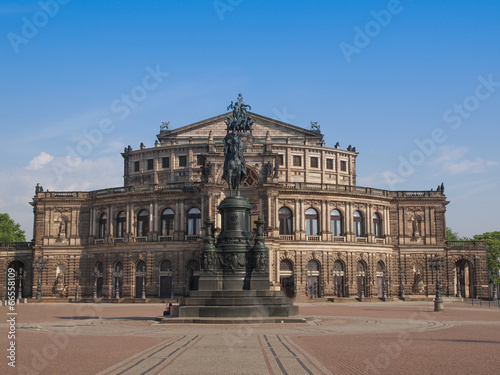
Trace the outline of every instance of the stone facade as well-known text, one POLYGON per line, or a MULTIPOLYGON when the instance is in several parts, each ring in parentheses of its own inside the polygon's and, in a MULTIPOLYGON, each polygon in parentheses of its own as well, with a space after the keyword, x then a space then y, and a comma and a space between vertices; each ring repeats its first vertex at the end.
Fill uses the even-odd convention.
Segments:
MULTIPOLYGON (((485 243, 447 243, 445 216, 447 201, 443 191, 391 191, 356 186, 356 149, 350 146, 345 149, 327 147, 319 130, 308 130, 252 113, 253 133, 245 139, 248 178, 243 182, 241 194, 252 204, 252 223, 261 215, 266 223, 265 232, 269 255, 270 283, 273 290, 283 289, 290 295, 353 297, 364 296, 382 297, 385 287, 387 296, 399 296, 403 280, 406 296, 435 294, 435 271, 429 263, 436 252, 445 258, 445 266, 440 273, 444 295, 456 295, 459 286, 464 297, 476 296, 488 289, 485 243)), ((24 249, 13 249, 9 256, 3 247, 1 252, 3 272, 16 261, 28 271, 22 293, 26 297, 36 296, 37 275, 32 261, 42 255, 49 264, 42 274, 42 297, 74 297, 78 271, 81 296, 109 298, 121 297, 140 298, 144 290, 146 297, 170 298, 187 295, 197 287, 204 222, 209 216, 219 229, 221 219, 216 206, 229 194, 222 176, 224 160, 223 144, 226 128, 226 114, 172 130, 162 128, 153 147, 126 148, 122 154, 124 161, 124 186, 88 192, 37 192, 32 202, 34 209, 34 243, 24 249)))

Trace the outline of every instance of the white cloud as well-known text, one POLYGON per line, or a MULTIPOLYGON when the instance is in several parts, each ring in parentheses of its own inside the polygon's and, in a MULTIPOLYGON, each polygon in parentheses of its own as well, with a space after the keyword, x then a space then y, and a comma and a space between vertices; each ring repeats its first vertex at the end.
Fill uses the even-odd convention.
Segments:
POLYGON ((45 190, 56 191, 86 191, 119 186, 123 186, 123 160, 118 153, 110 157, 101 157, 94 160, 84 158, 79 165, 64 173, 63 178, 59 179, 53 168, 55 162, 63 163, 65 158, 55 158, 43 152, 32 160, 26 168, 0 170, 0 180, 4 181, 0 186, 0 212, 7 212, 26 232, 27 241, 32 238, 33 214, 32 208, 29 204, 32 200, 35 190, 35 186, 38 182, 45 190))
POLYGON ((472 160, 465 158, 469 150, 465 147, 442 146, 438 150, 439 156, 429 164, 439 168, 439 172, 451 175, 467 174, 472 173, 481 173, 485 172, 491 168, 498 166, 500 163, 496 161, 489 161, 477 156, 472 160))
POLYGON ((26 168, 26 169, 31 170, 37 170, 41 169, 47 164, 53 161, 55 157, 51 155, 44 152, 41 152, 38 156, 34 157, 29 163, 29 164, 26 168))

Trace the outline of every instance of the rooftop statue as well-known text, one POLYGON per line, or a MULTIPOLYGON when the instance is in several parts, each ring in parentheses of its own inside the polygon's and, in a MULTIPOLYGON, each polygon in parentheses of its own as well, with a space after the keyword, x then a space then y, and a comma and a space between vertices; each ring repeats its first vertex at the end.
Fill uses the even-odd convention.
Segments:
POLYGON ((243 102, 243 97, 239 93, 237 102, 233 104, 233 102, 228 106, 228 110, 233 109, 232 114, 226 118, 227 134, 224 140, 224 151, 225 159, 224 164, 223 179, 227 182, 230 192, 231 197, 236 190, 236 196, 240 196, 240 188, 242 181, 247 178, 246 164, 244 156, 244 144, 238 135, 238 132, 252 132, 252 127, 253 121, 249 115, 247 110, 252 108, 243 102))
POLYGON ((242 93, 238 94, 237 102, 233 104, 233 101, 227 108, 227 110, 232 109, 232 114, 226 118, 227 131, 243 132, 247 132, 252 133, 252 129, 253 121, 251 117, 248 113, 248 109, 251 109, 251 106, 244 103, 243 100, 242 93))

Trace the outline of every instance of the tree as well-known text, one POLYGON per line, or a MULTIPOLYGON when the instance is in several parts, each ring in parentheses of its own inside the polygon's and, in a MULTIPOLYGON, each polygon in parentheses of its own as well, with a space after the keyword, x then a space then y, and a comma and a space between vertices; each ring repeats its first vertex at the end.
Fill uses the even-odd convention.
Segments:
POLYGON ((452 228, 448 227, 446 227, 446 237, 448 241, 470 241, 474 240, 470 238, 465 236, 463 237, 459 236, 458 232, 453 232, 452 228))
POLYGON ((500 281, 499 273, 500 267, 500 231, 496 231, 492 232, 486 232, 482 234, 478 235, 474 235, 474 240, 479 241, 485 241, 488 249, 487 253, 487 257, 488 269, 490 273, 491 279, 493 283, 499 283, 500 281))
POLYGON ((25 235, 25 231, 21 229, 20 224, 16 223, 15 221, 11 219, 8 213, 0 213, 0 242, 26 242, 25 235))
POLYGON ((457 232, 453 232, 452 228, 448 227, 446 227, 446 237, 448 241, 459 241, 459 236, 457 232))

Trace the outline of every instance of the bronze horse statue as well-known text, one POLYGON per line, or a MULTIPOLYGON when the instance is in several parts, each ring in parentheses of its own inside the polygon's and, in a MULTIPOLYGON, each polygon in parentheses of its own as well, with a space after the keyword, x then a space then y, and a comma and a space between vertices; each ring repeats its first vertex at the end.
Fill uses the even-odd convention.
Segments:
POLYGON ((224 142, 224 153, 226 156, 224 164, 223 179, 227 182, 231 196, 233 195, 233 191, 236 191, 236 196, 240 196, 240 190, 241 182, 247 177, 246 164, 243 153, 244 149, 244 145, 237 133, 233 132, 226 135, 224 142))

